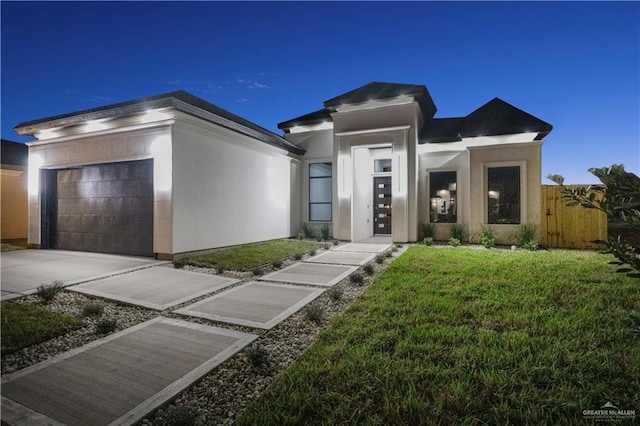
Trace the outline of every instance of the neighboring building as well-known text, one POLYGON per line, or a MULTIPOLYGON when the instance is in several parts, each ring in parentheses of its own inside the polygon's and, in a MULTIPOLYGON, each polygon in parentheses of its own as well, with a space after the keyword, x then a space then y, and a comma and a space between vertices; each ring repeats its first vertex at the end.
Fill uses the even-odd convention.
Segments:
POLYGON ((28 149, 26 145, 2 139, 0 157, 1 164, 0 169, 0 183, 1 205, 0 220, 1 224, 0 237, 3 242, 24 242, 27 238, 27 167, 28 149))
POLYGON ((436 108, 425 86, 381 83, 372 83, 324 102, 324 109, 278 124, 285 133, 284 138, 183 91, 19 124, 16 132, 35 136, 39 141, 29 143, 29 243, 43 248, 61 248, 170 258, 177 254, 296 235, 302 223, 331 226, 335 238, 357 241, 376 235, 387 235, 397 242, 416 241, 419 223, 436 223, 438 237, 447 238, 450 223, 463 224, 472 234, 485 224, 492 224, 501 242, 508 242, 519 223, 540 223, 541 147, 543 137, 551 131, 552 126, 496 98, 463 118, 434 118, 436 108))

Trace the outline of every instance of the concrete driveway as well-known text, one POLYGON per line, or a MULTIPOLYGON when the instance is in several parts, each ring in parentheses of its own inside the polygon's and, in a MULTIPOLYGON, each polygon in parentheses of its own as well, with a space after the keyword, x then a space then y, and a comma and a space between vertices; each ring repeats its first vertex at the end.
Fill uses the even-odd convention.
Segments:
POLYGON ((75 284, 164 263, 150 258, 145 258, 60 250, 40 250, 27 249, 0 253, 0 287, 3 300, 19 297, 23 295, 33 293, 41 284, 50 284, 54 281, 59 280, 65 285, 75 284))

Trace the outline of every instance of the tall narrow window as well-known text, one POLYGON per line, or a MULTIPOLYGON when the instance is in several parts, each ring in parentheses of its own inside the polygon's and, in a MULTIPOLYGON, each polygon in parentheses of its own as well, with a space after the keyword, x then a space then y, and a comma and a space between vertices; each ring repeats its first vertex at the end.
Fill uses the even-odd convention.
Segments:
POLYGON ((457 175, 455 171, 450 172, 432 172, 429 174, 430 188, 430 217, 432 223, 440 222, 441 223, 457 223, 457 175))
POLYGON ((316 163, 309 165, 309 221, 332 221, 332 163, 316 163))
POLYGON ((488 210, 487 215, 489 224, 519 224, 521 219, 520 169, 518 165, 508 167, 496 167, 488 168, 488 210))

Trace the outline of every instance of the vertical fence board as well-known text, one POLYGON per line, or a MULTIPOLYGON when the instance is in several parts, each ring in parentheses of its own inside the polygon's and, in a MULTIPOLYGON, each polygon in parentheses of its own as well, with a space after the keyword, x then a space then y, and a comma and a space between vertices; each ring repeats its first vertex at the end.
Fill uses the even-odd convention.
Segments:
POLYGON ((562 187, 555 185, 542 185, 542 203, 541 244, 547 247, 560 248, 587 248, 592 249, 601 248, 594 240, 607 240, 607 216, 602 212, 595 209, 589 209, 579 206, 570 207, 566 205, 566 201, 562 197, 562 187))

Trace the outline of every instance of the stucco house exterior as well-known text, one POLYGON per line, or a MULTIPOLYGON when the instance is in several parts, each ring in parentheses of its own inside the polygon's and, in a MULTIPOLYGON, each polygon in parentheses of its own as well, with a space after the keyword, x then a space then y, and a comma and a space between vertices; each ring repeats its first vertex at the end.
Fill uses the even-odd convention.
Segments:
POLYGON ((450 223, 460 223, 473 234, 486 224, 492 224, 501 242, 508 242, 519 223, 540 223, 541 146, 553 126, 496 98, 464 117, 435 118, 436 107, 425 86, 374 82, 325 101, 322 109, 278 124, 284 135, 278 135, 183 91, 22 123, 14 128, 20 134, 32 135, 38 140, 29 144, 29 243, 33 246, 171 258, 184 253, 296 235, 304 222, 315 228, 328 223, 337 239, 357 241, 381 234, 397 242, 417 241, 419 223, 434 223, 440 238, 447 238, 450 223))

